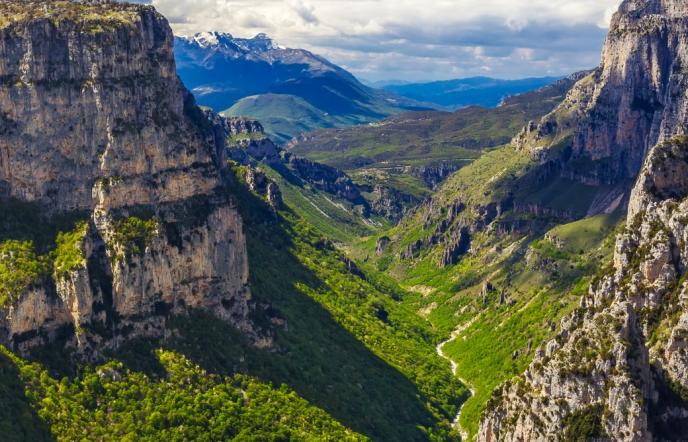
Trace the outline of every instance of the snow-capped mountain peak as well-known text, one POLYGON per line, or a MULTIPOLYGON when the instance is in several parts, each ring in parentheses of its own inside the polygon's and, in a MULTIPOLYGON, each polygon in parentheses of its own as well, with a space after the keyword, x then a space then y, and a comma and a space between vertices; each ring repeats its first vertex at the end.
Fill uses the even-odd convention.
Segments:
POLYGON ((235 49, 238 48, 245 52, 258 53, 267 52, 280 49, 279 45, 273 40, 265 34, 261 33, 252 38, 234 38, 230 33, 216 32, 200 32, 190 36, 180 37, 188 43, 195 45, 201 48, 226 47, 235 49))

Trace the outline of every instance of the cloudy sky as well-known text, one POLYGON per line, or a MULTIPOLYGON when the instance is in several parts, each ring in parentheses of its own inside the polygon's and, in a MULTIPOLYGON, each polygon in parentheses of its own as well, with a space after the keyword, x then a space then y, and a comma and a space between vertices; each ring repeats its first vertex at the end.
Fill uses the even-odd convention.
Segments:
POLYGON ((139 0, 151 3, 170 20, 176 34, 187 35, 201 31, 224 31, 238 37, 249 37, 261 32, 267 33, 283 46, 309 49, 348 69, 360 78, 371 81, 388 80, 422 81, 484 75, 505 78, 517 78, 529 76, 563 75, 597 65, 609 20, 622 0, 139 0))

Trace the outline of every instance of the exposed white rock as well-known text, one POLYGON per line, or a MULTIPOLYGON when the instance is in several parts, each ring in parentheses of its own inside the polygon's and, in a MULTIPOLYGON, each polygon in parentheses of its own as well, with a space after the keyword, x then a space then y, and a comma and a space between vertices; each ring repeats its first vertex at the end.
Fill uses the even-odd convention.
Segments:
POLYGON ((613 20, 600 68, 576 87, 560 108, 538 125, 527 127, 517 141, 524 149, 535 140, 547 139, 556 144, 558 137, 573 136, 574 152, 583 152, 595 159, 609 158, 609 173, 630 177, 643 165, 630 199, 627 229, 617 239, 613 268, 595 280, 576 313, 562 321, 560 335, 544 347, 524 375, 500 388, 483 416, 478 437, 480 441, 540 441, 563 440, 574 423, 588 418, 590 434, 567 434, 579 438, 607 437, 619 441, 674 440, 688 435, 688 406, 675 398, 688 391, 688 305, 684 277, 688 268, 688 138, 682 136, 688 127, 688 76, 682 67, 688 62, 688 3, 677 0, 626 0, 613 20))
MULTIPOLYGON (((270 342, 258 337, 248 318, 250 301, 247 254, 242 222, 234 203, 223 193, 220 172, 224 142, 219 145, 205 117, 177 77, 172 47, 173 35, 165 19, 148 6, 121 6, 130 10, 131 23, 120 23, 102 32, 84 32, 79 22, 66 18, 55 23, 44 20, 30 20, 14 26, 11 32, 0 32, 0 171, 1 195, 32 203, 48 214, 79 213, 88 220, 88 231, 80 245, 84 263, 65 275, 56 275, 42 287, 31 287, 0 314, 0 339, 18 350, 61 339, 91 358, 133 336, 163 336, 168 313, 184 314, 195 308, 206 311, 232 324, 265 346, 270 342), (136 251, 121 241, 121 224, 135 215, 151 222, 136 251)), ((217 36, 205 35, 208 44, 217 36)))

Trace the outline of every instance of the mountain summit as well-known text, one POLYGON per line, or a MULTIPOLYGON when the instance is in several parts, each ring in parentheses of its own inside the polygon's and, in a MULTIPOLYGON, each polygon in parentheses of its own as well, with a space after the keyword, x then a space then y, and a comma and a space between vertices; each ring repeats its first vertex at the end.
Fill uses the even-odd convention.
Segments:
POLYGON ((258 34, 252 38, 235 38, 230 33, 214 32, 202 32, 189 36, 182 36, 176 37, 177 52, 189 57, 177 60, 181 70, 191 62, 208 68, 222 60, 243 58, 254 61, 263 61, 271 65, 278 63, 307 65, 310 70, 326 72, 337 72, 345 76, 354 78, 344 70, 324 59, 304 49, 296 49, 282 48, 272 39, 263 33, 258 34))
POLYGON ((273 50, 279 50, 279 46, 263 32, 250 39, 244 39, 234 38, 230 33, 212 32, 201 32, 189 37, 179 37, 192 45, 195 44, 203 48, 212 47, 219 49, 232 50, 242 53, 257 52, 255 53, 267 52, 273 50))
POLYGON ((359 82, 350 72, 307 50, 283 48, 263 33, 249 39, 235 38, 228 33, 204 32, 188 37, 175 37, 175 53, 179 75, 201 104, 230 116, 248 116, 260 119, 268 131, 278 141, 285 141, 301 133, 316 129, 369 123, 403 111, 424 108, 411 99, 399 97, 389 92, 372 89, 359 82))

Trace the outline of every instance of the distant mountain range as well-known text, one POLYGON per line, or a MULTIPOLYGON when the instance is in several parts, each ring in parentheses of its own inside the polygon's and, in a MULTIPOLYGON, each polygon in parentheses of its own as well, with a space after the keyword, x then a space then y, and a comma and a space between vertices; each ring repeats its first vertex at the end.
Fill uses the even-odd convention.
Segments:
POLYGON ((507 97, 526 92, 548 85, 560 79, 556 77, 530 78, 514 80, 504 80, 485 77, 473 77, 469 78, 425 83, 383 82, 377 82, 370 85, 374 87, 380 87, 392 93, 411 99, 441 106, 453 110, 475 105, 486 107, 496 107, 507 97))
POLYGON ((228 116, 249 116, 262 121, 268 133, 278 141, 283 142, 303 132, 320 128, 339 127, 376 121, 397 113, 410 110, 426 110, 433 107, 422 105, 414 100, 398 96, 390 92, 371 88, 362 84, 352 74, 321 57, 303 49, 283 49, 263 33, 249 39, 235 38, 228 33, 208 32, 174 39, 178 72, 186 86, 193 91, 199 104, 210 107, 228 116))

